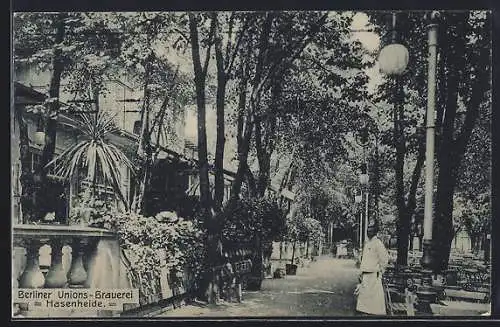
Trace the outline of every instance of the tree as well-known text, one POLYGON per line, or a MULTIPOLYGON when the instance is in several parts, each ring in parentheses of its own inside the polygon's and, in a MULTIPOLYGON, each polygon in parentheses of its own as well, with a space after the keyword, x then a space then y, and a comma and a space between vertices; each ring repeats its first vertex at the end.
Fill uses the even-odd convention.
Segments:
MULTIPOLYGON (((212 213, 212 203, 208 173, 209 167, 207 156, 206 114, 206 103, 205 86, 207 73, 216 25, 216 14, 210 20, 210 27, 207 36, 205 52, 205 58, 203 64, 200 57, 199 22, 204 20, 201 14, 188 13, 192 57, 194 72, 194 78, 196 93, 197 108, 198 144, 198 158, 200 185, 201 216, 207 230, 207 252, 205 268, 220 262, 221 246, 218 236, 219 226, 216 225, 217 221, 214 221, 212 213)), ((203 289, 215 284, 214 276, 207 275, 204 279, 203 289)), ((213 286, 209 290, 209 302, 212 303, 216 302, 213 286)))
POLYGON ((212 19, 216 21, 215 38, 215 53, 217 72, 216 111, 217 109, 217 138, 215 160, 215 181, 214 208, 217 213, 222 209, 222 205, 224 193, 224 156, 225 134, 225 113, 226 91, 227 84, 233 73, 233 68, 242 38, 246 28, 245 17, 240 17, 234 12, 229 14, 229 18, 222 13, 220 14, 228 20, 227 25, 223 23, 219 22, 218 15, 213 13, 212 19), (236 40, 234 46, 232 41, 233 37, 233 32, 239 19, 243 25, 236 31, 235 36, 236 40), (228 29, 227 35, 223 33, 224 27, 228 29), (224 42, 223 39, 227 39, 225 46, 225 51, 223 51, 224 42))
POLYGON ((205 84, 208 66, 211 54, 211 48, 214 42, 213 41, 216 25, 216 21, 213 17, 210 21, 210 28, 206 42, 207 46, 205 49, 205 59, 202 65, 200 54, 200 44, 198 28, 199 21, 204 17, 189 12, 189 26, 191 42, 191 49, 194 72, 194 79, 196 91, 197 108, 198 140, 198 158, 200 181, 200 200, 204 211, 203 215, 207 217, 207 222, 210 222, 211 210, 211 198, 208 174, 207 144, 206 127, 206 107, 205 84))
MULTIPOLYGON (((379 88, 374 98, 382 107, 382 114, 394 123, 391 129, 382 131, 382 142, 393 147, 395 153, 390 155, 393 162, 395 189, 394 198, 397 215, 396 227, 397 231, 397 265, 407 265, 407 258, 412 217, 417 206, 417 201, 416 197, 425 158, 425 153, 423 127, 425 122, 424 111, 416 108, 425 108, 425 103, 419 95, 425 92, 425 77, 424 61, 426 51, 424 38, 418 34, 426 32, 424 27, 415 22, 415 17, 413 13, 403 13, 397 15, 398 29, 402 42, 409 47, 410 54, 417 62, 409 64, 407 70, 402 76, 387 77, 385 82, 379 88), (405 33, 406 29, 416 29, 415 33, 410 35, 405 33), (413 167, 412 172, 407 171, 407 167, 413 167)), ((371 18, 383 27, 387 15, 374 14, 371 18)))
MULTIPOLYGON (((438 273, 447 267, 453 232, 452 214, 453 210, 453 195, 458 179, 458 174, 465 151, 478 117, 480 107, 489 104, 490 77, 491 73, 490 62, 490 13, 472 11, 468 12, 443 12, 439 23, 437 84, 438 88, 437 111, 436 123, 439 127, 437 131, 436 147, 437 159, 437 192, 434 199, 436 203, 434 215, 433 241, 434 257, 433 270, 438 273), (456 115, 460 108, 463 108, 464 115, 456 115)), ((402 77, 405 87, 406 99, 414 93, 418 108, 424 99, 417 94, 425 94, 427 79, 425 56, 428 47, 426 35, 427 22, 423 13, 409 12, 399 16, 401 40, 407 46, 414 61, 409 65, 407 73, 402 77)), ((402 232, 407 228, 400 227, 401 235, 401 247, 407 242, 402 232)), ((400 226, 407 225, 408 219, 400 216, 400 226)), ((418 116, 423 117, 425 105, 422 105, 418 116)), ((417 155, 417 163, 421 163, 420 155, 417 155)), ((404 120, 405 125, 414 119, 404 120)), ((411 144, 418 145, 413 149, 419 149, 418 142, 411 144)), ((399 253, 403 254, 403 248, 399 253)))
POLYGON ((436 206, 433 228, 433 245, 435 255, 434 270, 439 272, 447 268, 453 234, 452 225, 453 197, 464 155, 477 121, 482 106, 490 106, 491 71, 491 14, 486 12, 473 12, 450 13, 443 16, 440 42, 441 70, 441 77, 446 88, 446 97, 441 99, 442 107, 438 106, 437 118, 442 124, 442 129, 438 135, 437 158, 439 169, 437 180, 436 206), (465 110, 465 117, 456 117, 462 103, 465 110))
POLYGON ((122 74, 128 74, 134 82, 142 87, 143 91, 142 102, 140 110, 140 121, 141 127, 139 145, 137 149, 137 162, 139 168, 133 206, 133 210, 140 212, 146 210, 146 194, 149 188, 152 166, 158 152, 165 117, 168 110, 172 108, 171 101, 175 97, 176 83, 181 79, 178 70, 159 54, 159 49, 164 50, 170 48, 166 44, 174 41, 174 37, 179 35, 176 28, 179 24, 178 16, 167 13, 117 13, 114 19, 121 28, 120 38, 123 44, 117 63, 120 67, 122 74), (156 131, 156 145, 153 136, 154 131, 156 131))
MULTIPOLYGON (((253 25, 248 30, 248 36, 245 40, 245 51, 241 54, 240 69, 239 97, 237 118, 238 166, 235 179, 232 185, 231 192, 231 201, 235 201, 239 196, 244 177, 251 172, 248 166, 248 156, 250 149, 250 143, 254 128, 254 123, 253 114, 260 102, 261 96, 260 85, 263 73, 264 57, 268 46, 272 23, 274 16, 273 12, 263 14, 253 14, 258 16, 253 25), (250 100, 247 101, 248 84, 251 78, 251 83, 250 100), (253 79, 250 74, 253 60, 255 60, 253 79), (255 55, 252 50, 256 42, 257 44, 257 51, 255 55), (253 35, 258 35, 258 40, 254 40, 253 35)), ((250 188, 253 189, 253 179, 249 184, 250 188)))
MULTIPOLYGON (((44 120, 45 132, 45 143, 42 152, 42 157, 38 166, 35 170, 35 179, 30 179, 26 173, 27 167, 22 168, 24 175, 21 179, 25 208, 23 210, 27 216, 28 220, 36 220, 41 219, 45 212, 39 212, 44 202, 43 195, 46 193, 43 187, 47 184, 46 179, 46 172, 43 168, 52 158, 55 150, 56 122, 57 114, 59 110, 59 94, 61 77, 64 67, 63 55, 61 47, 65 35, 66 23, 66 14, 62 13, 55 16, 49 17, 38 16, 34 17, 18 16, 15 26, 16 37, 19 37, 19 41, 16 45, 19 51, 33 43, 45 46, 47 48, 41 49, 39 56, 41 65, 51 59, 52 72, 50 83, 48 98, 46 101, 46 117, 50 118, 44 120), (34 40, 29 37, 29 31, 34 31, 38 32, 44 28, 48 27, 55 29, 55 34, 53 39, 42 37, 42 39, 34 40), (29 25, 24 23, 30 18, 34 18, 34 23, 29 25), (33 205, 28 204, 28 197, 32 197, 33 205), (37 182, 33 190, 28 184, 37 182)), ((21 165, 26 163, 25 157, 29 155, 29 148, 24 145, 29 144, 27 131, 22 128, 20 136, 22 140, 21 153, 21 165)), ((19 114, 20 120, 24 119, 19 114)))
MULTIPOLYGON (((43 197, 50 193, 46 192, 47 182, 47 165, 53 158, 55 150, 58 115, 62 110, 59 99, 62 79, 66 77, 69 81, 68 89, 73 89, 79 85, 72 76, 78 75, 77 71, 83 72, 80 68, 88 61, 90 54, 101 53, 100 57, 104 60, 115 54, 115 38, 109 32, 108 26, 102 24, 94 25, 100 18, 92 14, 76 13, 17 13, 14 18, 14 51, 16 68, 22 68, 32 67, 39 71, 50 70, 50 79, 48 93, 44 102, 28 109, 40 116, 40 127, 45 131, 45 141, 42 151, 42 157, 35 170, 34 177, 29 173, 29 169, 26 165, 29 154, 29 142, 27 129, 21 128, 21 152, 22 176, 21 180, 23 211, 27 221, 40 220, 49 209, 43 205, 49 202, 43 197)), ((18 112, 19 119, 24 116, 22 112, 18 112)), ((79 76, 80 81, 85 80, 79 76)))
MULTIPOLYGON (((346 15, 319 12, 307 13, 289 13, 272 17, 266 16, 263 22, 260 37, 256 49, 261 49, 255 55, 255 68, 251 93, 255 100, 256 107, 251 100, 247 111, 240 110, 238 122, 240 153, 247 154, 239 162, 242 174, 246 172, 249 188, 254 190, 255 196, 262 196, 269 184, 270 179, 271 159, 277 147, 287 150, 297 147, 297 154, 309 159, 305 165, 312 163, 319 167, 335 157, 343 133, 354 130, 359 117, 353 120, 346 117, 354 118, 358 114, 352 109, 358 109, 359 104, 352 104, 362 99, 367 79, 365 74, 359 70, 370 64, 370 60, 363 59, 364 54, 359 43, 353 42, 348 38, 350 17, 346 15), (248 153, 255 154, 258 164, 257 178, 247 165, 248 153), (330 124, 338 119, 338 123, 332 131, 330 124), (338 40, 338 44, 332 44, 331 39, 338 40), (342 69, 346 69, 347 73, 338 72, 342 69), (323 156, 327 153, 332 156, 323 156), (341 85, 344 89, 339 91, 341 85)), ((233 194, 237 194, 238 183, 234 183, 233 194)), ((241 93, 240 104, 246 101, 245 95, 241 93)), ((245 64, 252 59, 244 56, 245 64)))

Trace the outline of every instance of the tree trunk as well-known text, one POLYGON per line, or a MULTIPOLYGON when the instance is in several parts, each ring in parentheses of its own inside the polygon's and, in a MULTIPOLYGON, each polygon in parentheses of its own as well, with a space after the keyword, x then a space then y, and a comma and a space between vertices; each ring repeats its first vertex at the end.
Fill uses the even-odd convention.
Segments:
MULTIPOLYGON (((453 196, 456 178, 455 168, 456 168, 455 162, 456 158, 453 147, 453 136, 458 96, 459 71, 460 67, 456 69, 449 70, 446 77, 447 85, 442 129, 439 141, 438 156, 439 171, 437 183, 437 189, 435 209, 433 224, 433 247, 434 257, 433 270, 437 273, 447 268, 453 234, 452 212, 453 210, 453 196)), ((453 51, 450 50, 446 55, 446 60, 449 65, 458 59, 453 57, 453 51)), ((450 47, 456 46, 456 43, 460 43, 463 41, 457 40, 450 47)))
MULTIPOLYGON (((51 100, 46 107, 48 112, 45 124, 45 144, 43 148, 41 158, 38 167, 35 168, 35 172, 37 183, 35 194, 35 217, 32 217, 36 220, 42 219, 50 208, 45 207, 46 203, 50 203, 49 199, 46 199, 46 195, 51 193, 46 190, 48 186, 47 179, 47 170, 46 166, 54 157, 55 151, 57 128, 57 118, 60 106, 59 98, 61 77, 64 69, 64 64, 62 56, 62 50, 54 46, 52 64, 52 74, 48 93, 51 100)), ((55 40, 55 44, 58 45, 63 42, 65 33, 65 13, 59 13, 55 22, 56 31, 55 40)))
POLYGON ((447 67, 455 67, 447 71, 446 80, 447 84, 446 97, 444 105, 445 111, 442 135, 439 142, 438 155, 439 168, 436 199, 435 216, 433 223, 433 246, 435 254, 434 270, 438 273, 447 268, 453 235, 453 223, 452 219, 453 203, 453 195, 459 168, 473 129, 476 123, 479 113, 479 108, 485 99, 485 92, 491 87, 491 77, 489 73, 482 71, 482 67, 489 67, 490 62, 491 50, 487 48, 481 48, 477 61, 477 67, 476 72, 466 71, 464 55, 466 41, 463 36, 467 27, 467 14, 455 14, 450 23, 456 30, 453 38, 448 40, 447 45, 451 48, 443 50, 447 57, 447 67), (455 119, 458 103, 458 89, 462 80, 476 78, 471 87, 469 101, 465 103, 467 110, 464 124, 454 140, 453 135, 457 134, 455 128, 455 119))
MULTIPOLYGON (((221 248, 220 244, 219 233, 220 226, 212 215, 212 203, 210 191, 209 170, 206 127, 206 100, 205 89, 206 77, 211 49, 211 41, 206 50, 206 57, 203 67, 200 58, 200 51, 198 31, 198 23, 195 14, 189 12, 189 24, 193 65, 197 107, 198 156, 201 212, 207 232, 206 251, 204 262, 204 267, 207 272, 220 263, 221 248)), ((216 284, 215 275, 208 272, 202 282, 202 287, 209 290, 208 300, 213 304, 216 299, 213 294, 212 286, 216 284)), ((209 37, 212 41, 215 30, 216 24, 216 17, 212 17, 209 37)))
POLYGON ((258 160, 259 164, 259 170, 257 188, 257 196, 259 197, 263 197, 268 186, 269 186, 270 180, 270 155, 266 153, 258 160))
POLYGON ((247 90, 246 92, 247 83, 246 74, 240 80, 239 90, 238 121, 237 131, 238 135, 238 166, 235 179, 233 182, 231 189, 231 199, 235 199, 239 197, 239 195, 245 174, 246 175, 248 154, 250 148, 250 144, 253 126, 250 113, 247 113, 246 104, 247 90))
POLYGON ((257 56, 257 61, 255 67, 255 73, 252 82, 252 90, 250 94, 250 98, 248 111, 246 107, 247 97, 246 92, 249 75, 249 66, 251 61, 252 43, 248 41, 247 48, 247 54, 245 60, 242 77, 240 84, 239 115, 238 128, 238 156, 239 162, 236 177, 231 192, 231 199, 238 199, 243 179, 247 171, 247 162, 251 139, 254 127, 254 114, 259 107, 262 93, 261 86, 261 81, 263 77, 264 61, 264 56, 267 51, 272 24, 274 17, 273 13, 268 13, 263 23, 259 39, 259 46, 257 56))
POLYGON ((404 170, 405 146, 404 130, 403 129, 402 122, 404 115, 404 95, 402 79, 400 78, 394 80, 397 91, 396 103, 394 107, 394 138, 396 153, 395 171, 396 197, 395 197, 398 214, 397 227, 397 265, 407 265, 407 261, 410 226, 410 222, 411 216, 406 207, 404 189, 404 170))
POLYGON ((471 252, 473 252, 476 245, 476 239, 474 234, 473 233, 470 237, 470 242, 471 248, 470 246, 471 252))
MULTIPOLYGON (((197 110, 198 158, 200 186, 200 198, 201 206, 205 216, 210 220, 211 203, 211 199, 209 179, 209 166, 207 156, 208 152, 207 145, 206 120, 206 98, 205 94, 206 72, 206 68, 202 67, 200 59, 200 49, 199 45, 197 20, 194 14, 189 13, 189 22, 192 51, 192 56, 194 71, 194 79, 196 92, 197 110)), ((210 54, 210 47, 207 48, 207 58, 205 62, 205 67, 207 66, 210 54)), ((215 26, 215 21, 212 19, 211 37, 215 26)))
POLYGON ((146 59, 144 63, 145 68, 144 83, 143 98, 144 98, 140 116, 141 126, 140 138, 137 155, 141 163, 138 176, 139 183, 136 187, 136 194, 134 206, 134 211, 143 214, 147 214, 146 197, 147 186, 148 184, 152 158, 149 120, 150 100, 149 86, 151 70, 151 63, 153 59, 153 55, 151 53, 146 59))
POLYGON ((217 31, 215 38, 215 49, 217 72, 217 89, 216 98, 217 132, 215 162, 215 186, 214 205, 215 211, 219 212, 221 209, 224 196, 224 157, 225 135, 225 123, 224 119, 225 103, 225 96, 227 80, 224 64, 224 57, 222 51, 222 42, 221 35, 217 31))
POLYGON ((257 156, 259 165, 258 186, 258 196, 263 197, 270 182, 271 157, 275 147, 277 112, 281 91, 281 78, 276 78, 271 89, 271 103, 264 116, 264 122, 259 114, 255 114, 255 143, 257 151, 257 156), (262 127, 264 123, 265 128, 262 127))
POLYGON ((456 178, 455 169, 450 157, 450 159, 448 160, 441 159, 436 198, 435 218, 433 225, 433 245, 434 259, 433 270, 437 273, 447 269, 452 239, 453 241, 453 225, 452 221, 454 185, 456 178))
POLYGON ((374 196, 375 216, 375 217, 378 222, 380 218, 379 215, 379 206, 381 189, 380 184, 380 177, 379 152, 379 138, 378 131, 376 135, 375 134, 376 139, 375 146, 375 154, 374 158, 375 164, 373 169, 374 171, 374 180, 372 185, 372 189, 371 191, 374 196))
POLYGON ((21 166, 20 180, 21 188, 21 206, 22 212, 21 223, 27 223, 32 222, 35 218, 34 195, 35 193, 34 182, 31 164, 31 155, 29 143, 29 138, 28 127, 23 114, 24 108, 16 104, 15 109, 15 116, 18 123, 19 131, 20 162, 21 166))

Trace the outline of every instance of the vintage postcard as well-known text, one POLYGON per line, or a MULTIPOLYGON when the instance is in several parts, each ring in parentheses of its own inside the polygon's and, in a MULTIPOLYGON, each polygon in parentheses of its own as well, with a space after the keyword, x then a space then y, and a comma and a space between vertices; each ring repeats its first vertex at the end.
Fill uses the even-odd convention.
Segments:
POLYGON ((12 258, 12 319, 145 318, 338 318, 487 316, 491 314, 491 198, 492 13, 486 10, 450 11, 286 10, 276 11, 12 12, 11 186, 12 258))

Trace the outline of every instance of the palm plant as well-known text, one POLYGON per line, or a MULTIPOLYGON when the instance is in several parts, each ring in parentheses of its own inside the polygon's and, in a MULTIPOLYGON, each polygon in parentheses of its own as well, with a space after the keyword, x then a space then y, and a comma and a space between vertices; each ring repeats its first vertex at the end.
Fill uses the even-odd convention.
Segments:
POLYGON ((129 207, 127 199, 120 186, 121 176, 120 166, 124 165, 133 172, 134 171, 133 164, 121 150, 107 141, 106 136, 117 130, 113 116, 101 111, 94 115, 87 113, 79 114, 79 118, 77 121, 77 127, 81 132, 83 136, 82 140, 67 149, 46 165, 48 166, 54 166, 56 174, 65 178, 71 178, 80 172, 81 168, 86 169, 87 180, 92 182, 93 190, 92 197, 95 198, 95 191, 98 177, 102 178, 104 181, 112 187, 115 193, 123 203, 127 211, 129 207))

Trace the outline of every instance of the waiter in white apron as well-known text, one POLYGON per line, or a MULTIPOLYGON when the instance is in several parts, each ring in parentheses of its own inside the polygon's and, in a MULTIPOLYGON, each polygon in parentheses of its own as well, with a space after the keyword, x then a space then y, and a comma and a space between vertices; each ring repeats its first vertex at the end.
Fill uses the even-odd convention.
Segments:
POLYGON ((389 257, 386 249, 383 243, 377 236, 378 230, 378 226, 376 222, 371 222, 367 227, 367 239, 364 245, 360 267, 361 272, 360 283, 356 293, 358 294, 356 310, 359 315, 386 315, 386 308, 383 285, 382 284, 382 276, 388 264, 389 257))

